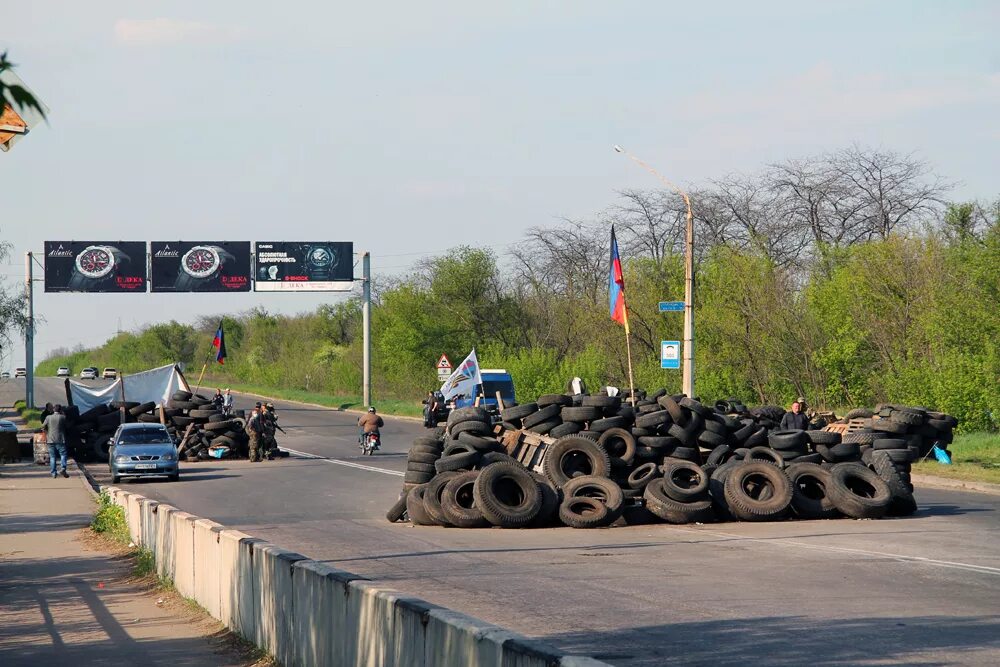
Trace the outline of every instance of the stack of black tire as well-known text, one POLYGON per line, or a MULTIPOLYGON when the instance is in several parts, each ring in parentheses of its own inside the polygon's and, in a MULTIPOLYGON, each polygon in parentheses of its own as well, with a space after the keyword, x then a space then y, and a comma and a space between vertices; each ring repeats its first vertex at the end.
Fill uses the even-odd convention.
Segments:
POLYGON ((202 395, 184 391, 178 391, 173 394, 166 410, 169 424, 168 430, 172 428, 178 439, 182 438, 186 432, 187 436, 180 444, 179 455, 183 455, 188 462, 195 462, 210 459, 209 448, 222 447, 222 458, 248 457, 249 451, 249 441, 245 431, 245 412, 239 409, 231 416, 227 416, 214 409, 211 400, 202 395), (189 433, 188 426, 192 426, 189 433))
MULTIPOLYGON (((416 525, 526 527, 562 524, 579 528, 656 522, 687 523, 720 520, 762 521, 793 517, 813 519, 837 517, 871 518, 911 515, 916 509, 908 466, 914 454, 907 445, 905 462, 896 445, 875 437, 866 446, 832 431, 776 431, 779 407, 749 410, 734 398, 709 407, 696 400, 660 391, 649 396, 638 390, 634 406, 608 395, 544 395, 535 402, 506 408, 499 426, 492 425, 485 410, 476 407, 453 410, 444 429, 416 440, 409 455, 403 493, 386 516, 391 522, 406 518, 416 525), (547 446, 540 475, 507 455, 500 441, 506 430, 524 430, 557 438, 547 446)), ((885 418, 915 428, 930 425, 926 419, 917 425, 914 410, 891 408, 885 418)), ((936 418, 934 428, 952 424, 954 419, 936 418)))

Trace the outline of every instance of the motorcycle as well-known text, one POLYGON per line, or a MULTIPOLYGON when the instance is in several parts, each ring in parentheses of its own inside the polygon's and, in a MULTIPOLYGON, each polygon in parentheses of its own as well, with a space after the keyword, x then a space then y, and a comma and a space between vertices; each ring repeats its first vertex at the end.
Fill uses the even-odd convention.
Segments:
POLYGON ((376 433, 370 433, 360 435, 360 448, 362 452, 362 455, 372 455, 375 451, 380 449, 380 436, 376 433))

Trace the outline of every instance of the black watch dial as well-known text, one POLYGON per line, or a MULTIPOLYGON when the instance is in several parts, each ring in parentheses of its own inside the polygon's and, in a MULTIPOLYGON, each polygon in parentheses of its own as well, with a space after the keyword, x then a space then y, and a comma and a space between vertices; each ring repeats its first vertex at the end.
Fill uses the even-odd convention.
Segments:
POLYGON ((205 278, 214 274, 221 265, 221 258, 217 250, 207 246, 195 246, 184 255, 181 262, 183 270, 194 278, 205 278))
POLYGON ((115 264, 115 259, 113 253, 108 247, 102 246, 90 246, 77 256, 75 263, 77 271, 82 275, 93 280, 104 278, 110 274, 114 268, 115 264))

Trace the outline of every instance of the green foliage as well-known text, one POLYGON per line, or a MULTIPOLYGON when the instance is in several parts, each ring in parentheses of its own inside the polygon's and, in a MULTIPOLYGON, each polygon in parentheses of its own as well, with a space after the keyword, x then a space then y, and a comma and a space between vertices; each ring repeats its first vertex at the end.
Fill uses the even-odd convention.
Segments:
POLYGON ((122 544, 131 543, 128 526, 123 508, 115 504, 108 493, 101 493, 98 499, 98 509, 91 522, 91 528, 95 533, 102 534, 122 544))
POLYGON ((40 418, 41 414, 41 410, 34 408, 28 408, 24 400, 17 400, 14 404, 14 408, 20 415, 25 422, 27 427, 35 429, 40 428, 41 424, 40 418))

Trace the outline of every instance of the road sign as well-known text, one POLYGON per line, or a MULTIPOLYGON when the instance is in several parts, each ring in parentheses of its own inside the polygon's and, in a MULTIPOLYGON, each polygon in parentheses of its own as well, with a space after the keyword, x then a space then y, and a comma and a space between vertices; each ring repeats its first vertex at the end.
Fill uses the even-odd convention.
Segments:
POLYGON ((444 353, 437 362, 436 367, 439 380, 443 382, 447 380, 452 373, 453 369, 451 362, 444 353))
POLYGON ((683 312, 685 305, 683 301, 673 301, 671 302, 659 302, 659 312, 683 312))
POLYGON ((680 369, 680 357, 681 345, 680 341, 661 341, 661 368, 666 369, 680 369))

